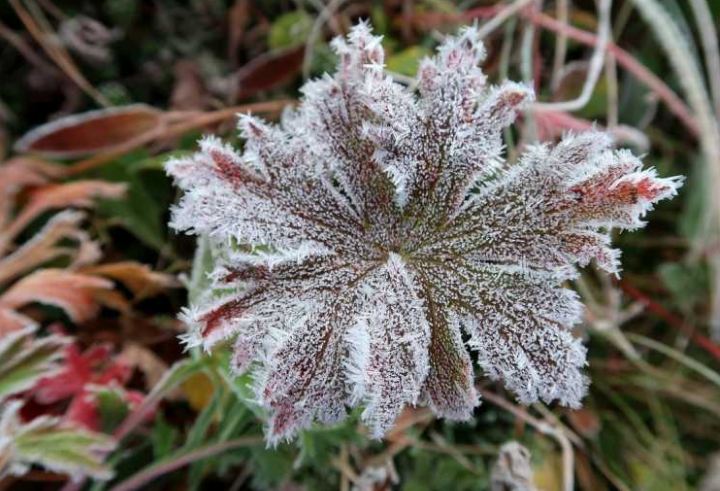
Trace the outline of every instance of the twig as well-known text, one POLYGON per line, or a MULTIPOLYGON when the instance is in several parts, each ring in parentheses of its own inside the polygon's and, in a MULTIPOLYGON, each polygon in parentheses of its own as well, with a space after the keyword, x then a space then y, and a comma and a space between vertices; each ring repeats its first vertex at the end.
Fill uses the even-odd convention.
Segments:
MULTIPOLYGON (((712 104, 707 93, 701 70, 693 56, 689 56, 690 48, 685 37, 674 19, 662 4, 656 0, 632 0, 642 16, 651 27, 659 44, 667 56, 690 105, 695 114, 699 131, 700 143, 709 181, 709 190, 720 186, 720 125, 712 108, 712 104)), ((693 252, 695 256, 708 242, 716 239, 720 233, 720 193, 708 191, 704 209, 705 229, 693 246, 693 252)), ((712 280, 711 291, 710 324, 711 338, 720 341, 720 257, 709 258, 712 280)))
MULTIPOLYGON (((533 47, 536 31, 535 26, 529 23, 522 25, 522 34, 520 50, 521 52, 521 73, 523 81, 528 85, 533 85, 534 72, 533 67, 534 58, 533 53, 533 47)), ((530 141, 536 141, 538 134, 538 128, 536 119, 534 113, 529 110, 525 112, 525 123, 523 127, 523 137, 530 141)))
POLYGON ((595 49, 591 58, 587 77, 579 96, 572 100, 560 102, 540 103, 533 104, 533 108, 538 108, 559 111, 576 111, 581 109, 589 102, 598 80, 602 71, 606 50, 609 43, 611 27, 611 8, 612 4, 611 0, 598 0, 598 24, 597 41, 595 44, 595 49))
POLYGON ((531 425, 538 431, 555 439, 560 446, 562 451, 563 471, 563 491, 571 491, 574 489, 574 454, 572 445, 562 428, 531 416, 527 411, 511 403, 497 394, 488 391, 481 388, 477 388, 483 398, 493 403, 511 413, 516 417, 531 425))
POLYGON ((623 280, 618 282, 621 289, 627 294, 644 305, 650 311, 665 320, 668 324, 689 336, 694 343, 714 357, 716 361, 720 361, 720 347, 710 339, 697 332, 695 328, 687 324, 680 318, 636 288, 623 280))
POLYGON ((61 76, 61 73, 53 66, 49 64, 37 54, 32 49, 21 36, 14 32, 1 22, 0 23, 0 37, 4 38, 8 43, 16 48, 21 55, 25 57, 27 61, 34 65, 48 74, 51 74, 61 76))
POLYGON ((474 464, 453 445, 447 442, 447 441, 442 435, 435 431, 430 432, 430 437, 439 450, 440 451, 450 456, 464 468, 474 474, 479 475, 480 473, 474 464))
POLYGON ((332 463, 340 472, 341 476, 340 491, 350 491, 350 482, 355 483, 360 479, 350 463, 347 445, 343 444, 341 447, 339 457, 332 459, 332 463))
POLYGON ((261 436, 252 436, 248 437, 243 437, 228 441, 205 446, 168 461, 159 463, 148 467, 111 488, 110 491, 133 491, 139 489, 145 485, 162 476, 197 461, 202 460, 233 449, 257 445, 262 444, 264 440, 261 436))
POLYGON ((534 0, 516 0, 515 2, 502 9, 493 15, 488 21, 478 28, 478 35, 481 40, 486 37, 499 27, 509 18, 516 14, 524 7, 534 0))
MULTIPOLYGON (((683 100, 674 93, 671 88, 657 76, 638 61, 629 53, 610 41, 606 49, 614 55, 619 65, 632 74, 644 84, 664 102, 668 108, 683 124, 689 130, 693 136, 697 137, 700 132, 698 124, 693 114, 683 100)), ((597 39, 594 34, 562 23, 542 13, 536 12, 523 12, 519 15, 526 20, 558 34, 562 33, 570 39, 586 45, 593 46, 597 45, 597 39)), ((472 9, 463 15, 455 16, 454 21, 465 21, 480 17, 488 17, 494 15, 496 9, 472 9)), ((453 16, 442 16, 443 21, 448 22, 453 20, 453 16)))
POLYGON ((607 85, 607 124, 609 128, 614 128, 618 126, 619 120, 619 95, 617 75, 617 64, 614 56, 612 52, 608 52, 605 63, 605 70, 607 85))
MULTIPOLYGON (((693 114, 683 100, 679 97, 658 77, 627 52, 610 41, 607 48, 615 57, 619 65, 631 73, 642 82, 664 102, 672 113, 681 120, 694 136, 699 136, 699 126, 693 114)), ((586 31, 562 24, 543 13, 530 13, 526 18, 532 22, 544 28, 557 33, 565 32, 569 38, 586 45, 595 46, 598 41, 596 36, 586 31)))
MULTIPOLYGON (((553 60, 553 66, 551 80, 551 88, 556 89, 560 81, 560 74, 565 61, 567 49, 567 37, 565 33, 558 33, 556 38, 554 55, 553 60)), ((569 24, 569 4, 570 0, 556 0, 556 14, 558 21, 564 24, 569 24)))
POLYGON ((90 84, 80 72, 70 56, 59 42, 48 42, 47 38, 56 39, 57 37, 47 22, 44 18, 37 19, 21 4, 19 0, 10 0, 10 4, 28 31, 39 44, 46 53, 58 66, 65 74, 70 79, 82 90, 97 102, 100 106, 109 106, 110 102, 90 84))
POLYGON ((303 62, 302 71, 303 79, 305 80, 309 78, 309 77, 315 45, 321 33, 321 30, 326 23, 345 0, 332 0, 321 9, 313 25, 310 33, 306 41, 303 62))
POLYGON ((631 341, 661 353, 670 358, 671 358, 706 378, 709 381, 720 387, 720 375, 716 372, 694 359, 664 344, 643 336, 633 333, 627 333, 626 335, 631 341))

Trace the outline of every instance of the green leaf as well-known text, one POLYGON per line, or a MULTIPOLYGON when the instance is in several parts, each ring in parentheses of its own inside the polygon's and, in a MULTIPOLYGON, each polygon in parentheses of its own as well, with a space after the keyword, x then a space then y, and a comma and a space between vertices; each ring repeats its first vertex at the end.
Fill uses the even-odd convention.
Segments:
POLYGON ((62 355, 64 346, 68 343, 69 339, 55 335, 34 339, 34 328, 27 328, 4 335, 0 342, 0 401, 15 393, 21 392, 30 388, 42 377, 50 375, 58 368, 57 361, 62 355))
POLYGON ((253 469, 252 478, 253 488, 257 488, 264 489, 278 485, 286 481, 293 471, 293 464, 295 456, 290 446, 283 446, 275 449, 270 449, 258 447, 253 448, 251 452, 251 460, 253 469))
POLYGON ((389 71, 412 77, 416 75, 420 63, 423 58, 430 55, 431 51, 427 48, 423 46, 413 46, 392 55, 388 58, 386 64, 389 71))
POLYGON ((129 407, 124 396, 124 390, 117 387, 102 387, 93 391, 96 400, 101 422, 101 429, 105 432, 111 433, 125 418, 129 412, 129 407))
POLYGON ((162 415, 163 414, 158 414, 152 427, 152 431, 150 438, 152 443, 153 453, 155 460, 161 460, 170 455, 179 436, 179 433, 177 429, 166 421, 162 415))
POLYGON ((210 427, 216 417, 221 400, 222 392, 217 387, 210 402, 199 414, 189 432, 182 450, 183 452, 192 450, 203 444, 205 440, 210 427))
POLYGON ((165 211, 168 207, 172 198, 172 193, 169 179, 162 172, 138 172, 143 169, 147 170, 150 165, 147 159, 141 158, 136 154, 132 154, 105 165, 98 172, 98 177, 109 181, 126 183, 128 188, 126 196, 119 200, 103 200, 98 205, 98 213, 116 223, 121 225, 128 230, 146 245, 156 250, 163 249, 167 243, 167 230, 165 220, 165 211))
POLYGON ((672 294, 672 298, 682 309, 687 310, 691 309, 696 303, 705 301, 707 293, 710 287, 710 282, 707 269, 705 265, 700 263, 673 263, 670 262, 659 265, 658 272, 665 286, 672 294))
POLYGON ((23 402, 13 401, 4 407, 0 419, 0 440, 12 441, 5 449, 3 457, 0 461, 4 462, 5 467, 0 470, 0 475, 7 473, 20 475, 26 472, 31 465, 38 465, 52 471, 67 474, 73 477, 87 476, 103 480, 111 478, 113 474, 111 469, 103 463, 103 456, 115 447, 115 441, 106 435, 81 429, 64 426, 60 419, 43 416, 35 419, 28 423, 23 423, 19 413, 23 402))
POLYGON ((471 472, 460 464, 456 459, 451 456, 427 452, 420 450, 413 450, 411 455, 407 475, 402 476, 402 491, 440 491, 450 489, 458 491, 479 491, 489 489, 489 478, 484 474, 484 467, 478 466, 478 472, 483 472, 481 475, 471 472))
POLYGON ((174 364, 168 369, 160 380, 155 385, 146 399, 155 401, 159 400, 191 376, 200 372, 208 366, 209 360, 207 357, 201 357, 197 358, 187 358, 179 361, 174 364))
POLYGON ((712 180, 709 176, 708 167, 703 160, 695 156, 692 160, 687 184, 685 186, 693 191, 686 193, 685 205, 681 216, 677 221, 679 233, 692 241, 697 241, 706 237, 711 237, 716 230, 715 222, 708 220, 708 213, 705 208, 708 201, 708 194, 717 191, 711 189, 712 180))
POLYGON ((344 444, 361 443, 361 437, 356 430, 357 426, 357 418, 353 417, 349 417, 340 424, 330 427, 325 427, 317 426, 300 433, 299 440, 301 451, 298 461, 311 467, 325 464, 331 461, 334 457, 338 455, 340 447, 344 444))
POLYGON ((268 44, 271 49, 278 49, 292 47, 305 43, 312 29, 313 23, 312 17, 306 12, 302 10, 299 10, 287 13, 275 19, 270 28, 268 35, 268 44))

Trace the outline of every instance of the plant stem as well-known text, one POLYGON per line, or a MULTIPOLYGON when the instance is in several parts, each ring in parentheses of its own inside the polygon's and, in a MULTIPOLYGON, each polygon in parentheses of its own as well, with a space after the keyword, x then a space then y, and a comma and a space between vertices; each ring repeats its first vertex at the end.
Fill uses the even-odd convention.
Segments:
POLYGON ((263 438, 260 436, 250 436, 213 444, 202 447, 167 461, 156 464, 146 468, 111 488, 110 491, 131 491, 139 489, 145 485, 162 476, 192 463, 233 449, 257 445, 263 443, 263 438))

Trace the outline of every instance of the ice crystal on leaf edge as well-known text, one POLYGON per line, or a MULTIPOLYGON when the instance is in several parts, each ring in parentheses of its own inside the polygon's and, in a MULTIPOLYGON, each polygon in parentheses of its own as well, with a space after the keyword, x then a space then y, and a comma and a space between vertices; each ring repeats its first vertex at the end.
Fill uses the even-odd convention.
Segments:
POLYGON ((443 42, 434 58, 424 60, 419 68, 417 94, 390 79, 383 71, 384 50, 366 23, 354 26, 347 39, 335 39, 332 45, 339 58, 337 72, 305 84, 300 106, 286 113, 279 127, 245 115, 238 124, 246 143, 242 155, 210 135, 202 140, 197 154, 168 162, 167 170, 185 194, 173 211, 173 228, 209 238, 223 253, 212 274, 213 288, 227 293, 186 310, 189 343, 207 348, 234 337, 233 366, 239 373, 254 365, 256 398, 270 413, 267 441, 273 444, 314 423, 340 422, 350 407, 363 406, 362 418, 375 438, 386 434, 405 405, 426 405, 443 418, 466 420, 479 403, 469 345, 485 375, 500 381, 525 404, 541 400, 577 408, 587 388, 585 347, 569 332, 579 319, 582 307, 575 293, 562 285, 592 260, 609 273, 619 272, 619 252, 610 248, 610 230, 643 227, 641 219, 655 202, 675 195, 682 178, 660 178, 629 152, 612 150, 609 137, 600 131, 568 136, 555 146, 539 145, 528 148, 515 166, 505 162, 501 132, 533 97, 530 87, 508 81, 490 88, 478 66, 485 52, 474 28, 467 28, 443 42))

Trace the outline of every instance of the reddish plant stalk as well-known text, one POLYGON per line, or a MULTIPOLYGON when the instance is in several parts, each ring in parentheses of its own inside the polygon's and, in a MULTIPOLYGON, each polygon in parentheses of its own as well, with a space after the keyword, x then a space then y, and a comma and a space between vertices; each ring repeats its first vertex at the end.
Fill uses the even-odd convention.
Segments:
POLYGON ((651 312, 664 320, 671 326, 684 333, 698 346, 713 356, 715 360, 720 360, 720 346, 702 334, 697 332, 695 328, 654 300, 649 296, 627 282, 622 280, 616 283, 627 295, 640 302, 651 312))

